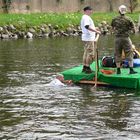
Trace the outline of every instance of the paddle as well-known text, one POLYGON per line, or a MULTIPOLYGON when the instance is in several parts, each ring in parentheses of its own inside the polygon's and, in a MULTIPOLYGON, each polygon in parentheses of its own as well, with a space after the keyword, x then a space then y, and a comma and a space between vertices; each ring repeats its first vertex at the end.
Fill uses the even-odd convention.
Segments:
POLYGON ((97 85, 98 79, 97 80, 98 76, 99 67, 98 58, 98 52, 97 43, 99 38, 99 34, 98 33, 94 41, 95 53, 95 76, 94 80, 95 78, 95 83, 94 87, 98 86, 97 85))

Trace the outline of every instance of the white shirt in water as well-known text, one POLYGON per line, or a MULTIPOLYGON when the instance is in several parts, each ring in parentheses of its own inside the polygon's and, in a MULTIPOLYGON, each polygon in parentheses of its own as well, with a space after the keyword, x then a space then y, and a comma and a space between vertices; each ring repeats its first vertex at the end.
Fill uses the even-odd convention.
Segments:
POLYGON ((48 84, 46 85, 51 86, 65 86, 65 84, 60 81, 61 80, 55 79, 48 84))

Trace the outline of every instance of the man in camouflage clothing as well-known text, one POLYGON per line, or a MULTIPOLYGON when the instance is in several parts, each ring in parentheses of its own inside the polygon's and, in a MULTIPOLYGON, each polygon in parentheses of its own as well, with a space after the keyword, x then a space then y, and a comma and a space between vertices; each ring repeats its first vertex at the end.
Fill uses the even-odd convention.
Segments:
POLYGON ((127 9, 125 5, 121 5, 119 8, 119 14, 121 15, 113 19, 111 25, 115 33, 115 58, 117 69, 117 74, 121 74, 121 70, 120 70, 122 58, 122 50, 124 50, 125 56, 129 63, 129 66, 130 70, 129 74, 133 74, 138 73, 133 70, 133 56, 132 43, 130 38, 129 37, 129 33, 133 31, 134 33, 135 31, 135 29, 133 21, 128 17, 125 16, 125 15, 127 11, 127 9))

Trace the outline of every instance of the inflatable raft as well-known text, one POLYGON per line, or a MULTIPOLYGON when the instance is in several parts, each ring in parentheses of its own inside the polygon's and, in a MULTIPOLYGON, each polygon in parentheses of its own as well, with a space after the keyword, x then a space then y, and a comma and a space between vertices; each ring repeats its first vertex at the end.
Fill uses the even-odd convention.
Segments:
MULTIPOLYGON (((140 90, 140 65, 136 65, 134 68, 135 71, 139 73, 133 74, 129 74, 129 68, 121 68, 121 74, 116 74, 116 68, 104 67, 102 65, 100 60, 98 61, 99 65, 97 76, 97 82, 96 80, 97 85, 109 85, 111 86, 125 88, 136 89, 140 90)), ((76 83, 93 84, 95 84, 95 72, 96 68, 95 63, 94 61, 90 66, 93 71, 93 73, 89 74, 83 73, 82 70, 83 66, 81 65, 77 66, 67 70, 63 71, 62 73, 64 76, 65 80, 71 80, 76 83)))

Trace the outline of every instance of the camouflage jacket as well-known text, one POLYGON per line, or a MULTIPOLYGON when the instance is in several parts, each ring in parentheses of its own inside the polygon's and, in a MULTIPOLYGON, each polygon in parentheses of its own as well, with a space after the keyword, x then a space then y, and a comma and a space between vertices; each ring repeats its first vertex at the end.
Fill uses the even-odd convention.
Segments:
POLYGON ((133 21, 128 17, 124 16, 119 16, 115 18, 112 20, 112 21, 111 25, 114 31, 116 36, 119 37, 128 37, 130 32, 133 31, 133 33, 135 29, 133 21))

